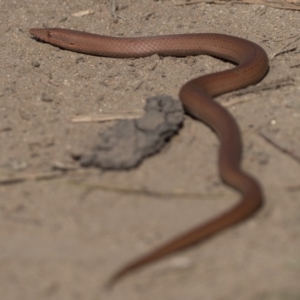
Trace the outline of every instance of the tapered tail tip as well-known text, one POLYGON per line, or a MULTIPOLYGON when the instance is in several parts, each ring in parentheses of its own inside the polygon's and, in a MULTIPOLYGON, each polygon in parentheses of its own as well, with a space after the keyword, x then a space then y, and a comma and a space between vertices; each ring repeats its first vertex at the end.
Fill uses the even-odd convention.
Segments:
POLYGON ((110 290, 115 286, 115 285, 121 278, 122 277, 126 274, 127 274, 128 270, 126 269, 121 269, 110 278, 109 279, 106 283, 105 285, 105 289, 110 290))

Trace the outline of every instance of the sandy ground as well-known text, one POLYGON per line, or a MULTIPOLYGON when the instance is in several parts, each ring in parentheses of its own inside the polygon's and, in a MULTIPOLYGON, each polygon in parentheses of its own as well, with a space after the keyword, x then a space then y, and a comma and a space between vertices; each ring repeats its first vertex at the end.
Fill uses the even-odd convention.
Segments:
POLYGON ((280 10, 257 6, 232 4, 225 5, 201 4, 176 7, 172 1, 120 0, 119 23, 114 23, 104 1, 55 0, 49 1, 20 1, 2 0, 0 6, 1 59, 0 74, 0 178, 0 291, 1 299, 160 299, 219 300, 224 299, 257 300, 300 299, 300 87, 300 12, 280 10), (269 74, 259 85, 218 98, 235 116, 242 130, 244 142, 244 168, 256 176, 262 184, 265 192, 265 205, 254 217, 202 244, 172 256, 124 278, 111 292, 104 291, 103 284, 118 267, 171 237, 217 214, 238 201, 239 195, 222 184, 218 177, 216 165, 218 142, 214 134, 201 123, 186 117, 181 131, 162 151, 131 171, 103 172, 93 169, 81 169, 72 156, 91 144, 99 132, 113 123, 73 123, 72 118, 80 116, 96 116, 103 112, 119 112, 142 110, 147 97, 163 94, 176 98, 181 85, 190 78, 229 67, 227 63, 205 56, 182 58, 161 58, 154 56, 137 60, 100 58, 64 51, 30 38, 28 28, 41 26, 70 28, 117 36, 137 36, 197 32, 215 32, 231 34, 250 39, 262 45, 271 57, 269 74), (32 178, 23 182, 7 184, 2 180, 22 176, 32 178), (78 18, 72 14, 90 9, 93 13, 78 18), (57 178, 49 179, 53 175, 59 175, 62 169, 67 171, 57 178), (45 179, 33 179, 37 174, 45 179))

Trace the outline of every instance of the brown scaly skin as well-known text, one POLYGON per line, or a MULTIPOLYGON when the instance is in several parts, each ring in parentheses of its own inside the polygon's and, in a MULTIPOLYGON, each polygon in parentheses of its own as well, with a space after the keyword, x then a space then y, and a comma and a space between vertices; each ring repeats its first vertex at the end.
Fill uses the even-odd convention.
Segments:
POLYGON ((237 65, 232 69, 199 77, 188 82, 182 87, 179 94, 186 111, 197 119, 203 121, 215 131, 220 139, 219 166, 220 176, 226 184, 241 192, 242 197, 239 203, 229 210, 213 219, 177 237, 142 257, 131 262, 119 270, 110 280, 107 285, 112 285, 124 275, 173 252, 202 241, 226 228, 239 222, 248 217, 260 207, 263 201, 262 192, 258 182, 240 168, 240 158, 242 149, 239 129, 235 121, 228 111, 214 101, 212 97, 257 83, 265 76, 268 70, 268 59, 264 50, 259 46, 247 40, 227 35, 210 33, 206 34, 193 34, 173 35, 133 38, 120 38, 104 36, 83 32, 57 28, 46 28, 42 29, 32 28, 29 32, 38 39, 64 49, 94 55, 124 58, 129 57, 142 57, 154 54, 165 56, 181 56, 205 54, 221 58, 232 62, 237 65))

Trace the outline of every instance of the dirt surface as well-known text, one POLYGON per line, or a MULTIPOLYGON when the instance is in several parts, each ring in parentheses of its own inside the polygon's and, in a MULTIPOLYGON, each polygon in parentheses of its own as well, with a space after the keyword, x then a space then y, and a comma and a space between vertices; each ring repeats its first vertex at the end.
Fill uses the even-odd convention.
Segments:
POLYGON ((141 164, 144 159, 160 151, 182 127, 184 115, 184 110, 181 102, 166 96, 156 96, 158 97, 147 98, 144 114, 141 118, 135 118, 131 120, 121 120, 112 126, 100 133, 93 147, 86 152, 73 157, 80 160, 81 166, 90 167, 98 167, 102 170, 128 170, 136 167, 141 164))
POLYGON ((300 299, 300 122, 300 69, 299 12, 273 9, 259 6, 198 4, 186 6, 175 6, 172 1, 122 0, 116 24, 103 1, 56 0, 40 2, 36 0, 20 1, 2 0, 0 6, 1 59, 0 76, 0 178, 0 291, 1 299, 162 299, 166 300, 187 299, 291 300, 300 299), (176 99, 180 86, 192 77, 230 67, 228 63, 206 56, 179 58, 153 56, 141 59, 109 59, 68 52, 34 40, 28 32, 29 28, 42 26, 70 28, 117 36, 133 36, 201 32, 215 32, 231 34, 250 39, 264 47, 271 58, 269 74, 259 85, 217 98, 235 115, 242 130, 244 142, 244 155, 243 166, 261 182, 265 193, 265 205, 254 217, 202 244, 172 256, 126 277, 110 293, 102 287, 105 282, 120 266, 171 237, 219 213, 239 200, 239 195, 222 184, 218 177, 216 165, 218 142, 216 136, 203 124, 186 116, 181 131, 160 153, 148 159, 137 168, 130 171, 100 171, 96 169, 83 169, 72 157, 93 142, 98 134, 113 123, 72 123, 74 117, 94 116, 108 112, 123 112, 143 110, 146 98, 164 94, 176 99), (86 10, 94 12, 80 17, 72 14, 86 10))

